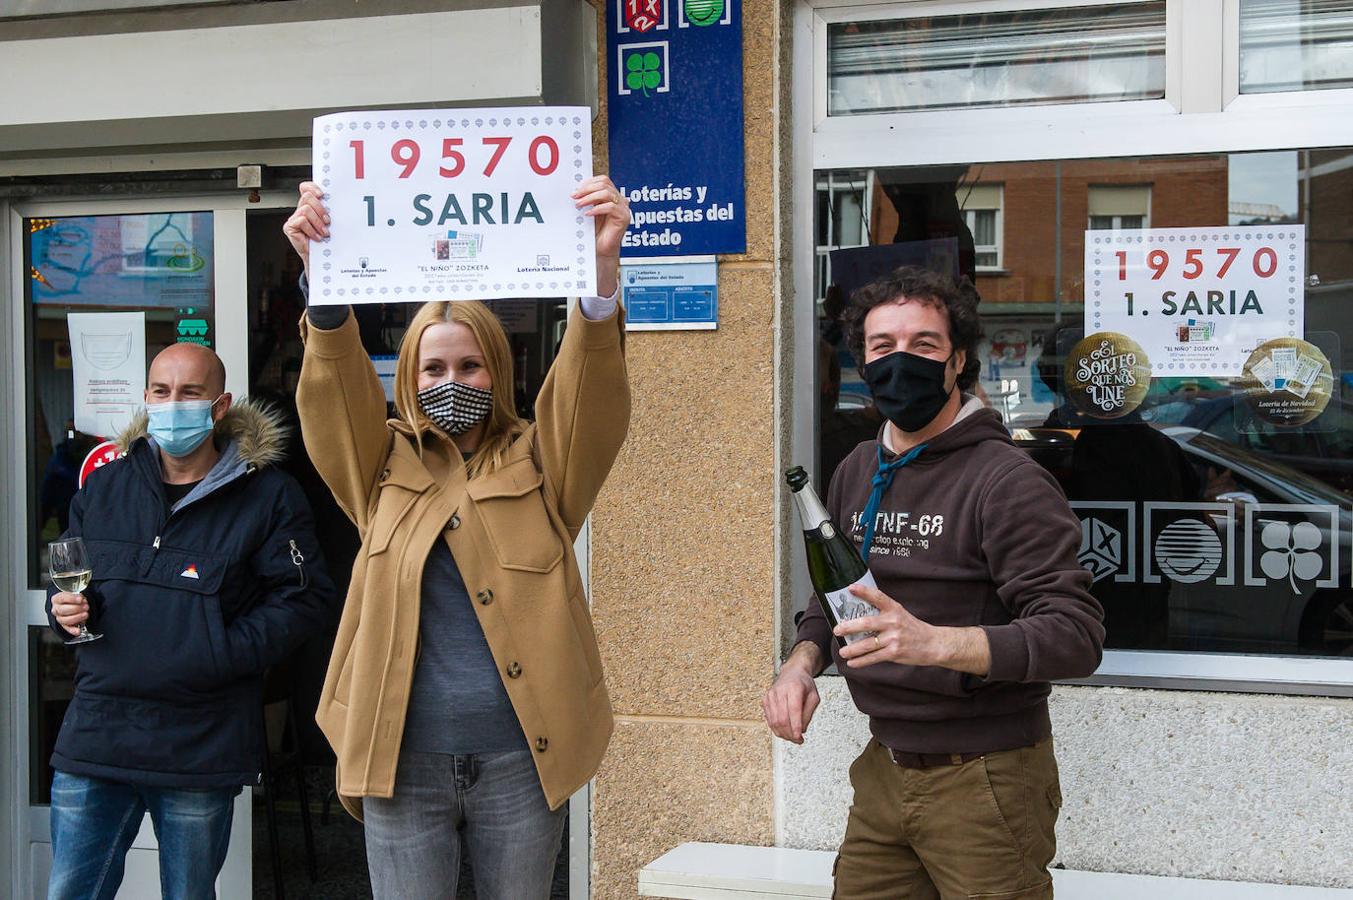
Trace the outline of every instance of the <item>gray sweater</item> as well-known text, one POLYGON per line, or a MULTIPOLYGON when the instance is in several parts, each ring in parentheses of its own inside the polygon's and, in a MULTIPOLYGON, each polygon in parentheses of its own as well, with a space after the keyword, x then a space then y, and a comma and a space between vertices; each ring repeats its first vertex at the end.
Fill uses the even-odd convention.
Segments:
POLYGON ((420 652, 414 676, 404 730, 403 749, 421 752, 464 754, 529 749, 453 556, 445 540, 437 540, 425 564, 422 581, 419 633, 420 652))

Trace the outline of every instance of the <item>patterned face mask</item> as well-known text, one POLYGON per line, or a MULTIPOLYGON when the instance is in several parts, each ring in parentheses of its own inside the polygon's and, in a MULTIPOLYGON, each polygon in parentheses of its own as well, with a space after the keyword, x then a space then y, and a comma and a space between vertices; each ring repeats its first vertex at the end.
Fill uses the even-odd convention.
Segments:
POLYGON ((450 381, 417 392, 418 403, 425 416, 449 435, 455 436, 463 434, 482 422, 492 411, 492 391, 479 389, 459 382, 450 381))

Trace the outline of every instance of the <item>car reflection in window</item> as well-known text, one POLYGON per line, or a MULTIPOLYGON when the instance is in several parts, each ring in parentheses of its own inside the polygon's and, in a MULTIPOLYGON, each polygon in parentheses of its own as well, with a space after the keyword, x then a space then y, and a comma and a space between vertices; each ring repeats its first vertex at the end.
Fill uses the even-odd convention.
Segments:
POLYGON ((1113 648, 1353 657, 1353 594, 1349 588, 1352 517, 1349 494, 1316 476, 1195 427, 1138 423, 1087 427, 1015 429, 1014 441, 1059 479, 1083 524, 1082 561, 1095 575, 1093 591, 1106 609, 1107 646, 1113 648), (1175 471, 1162 439, 1178 450, 1189 472, 1175 471))
POLYGON ((1211 398, 1197 404, 1177 423, 1194 428, 1265 457, 1278 457, 1288 465, 1347 493, 1353 493, 1353 406, 1345 399, 1332 404, 1319 419, 1309 427, 1293 429, 1277 427, 1254 416, 1248 406, 1228 395, 1211 398))

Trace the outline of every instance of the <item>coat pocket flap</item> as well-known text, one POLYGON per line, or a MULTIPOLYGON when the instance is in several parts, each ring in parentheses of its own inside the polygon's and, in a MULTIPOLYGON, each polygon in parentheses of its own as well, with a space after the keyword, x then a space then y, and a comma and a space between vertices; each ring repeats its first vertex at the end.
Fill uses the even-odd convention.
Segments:
POLYGON ((469 481, 466 486, 467 493, 476 501, 480 501, 503 497, 518 497, 540 488, 543 478, 530 460, 522 460, 505 467, 486 477, 469 481))
POLYGON ((201 552, 163 547, 158 549, 129 543, 101 540, 86 541, 90 552, 94 582, 121 580, 208 595, 219 593, 228 565, 226 558, 201 552))

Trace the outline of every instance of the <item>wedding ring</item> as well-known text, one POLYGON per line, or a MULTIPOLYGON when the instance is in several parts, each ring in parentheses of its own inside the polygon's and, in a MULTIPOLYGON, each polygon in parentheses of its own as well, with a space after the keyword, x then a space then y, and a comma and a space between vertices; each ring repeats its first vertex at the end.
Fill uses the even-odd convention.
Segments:
POLYGON ((876 650, 881 649, 881 642, 879 636, 876 634, 874 638, 876 646, 876 650))

